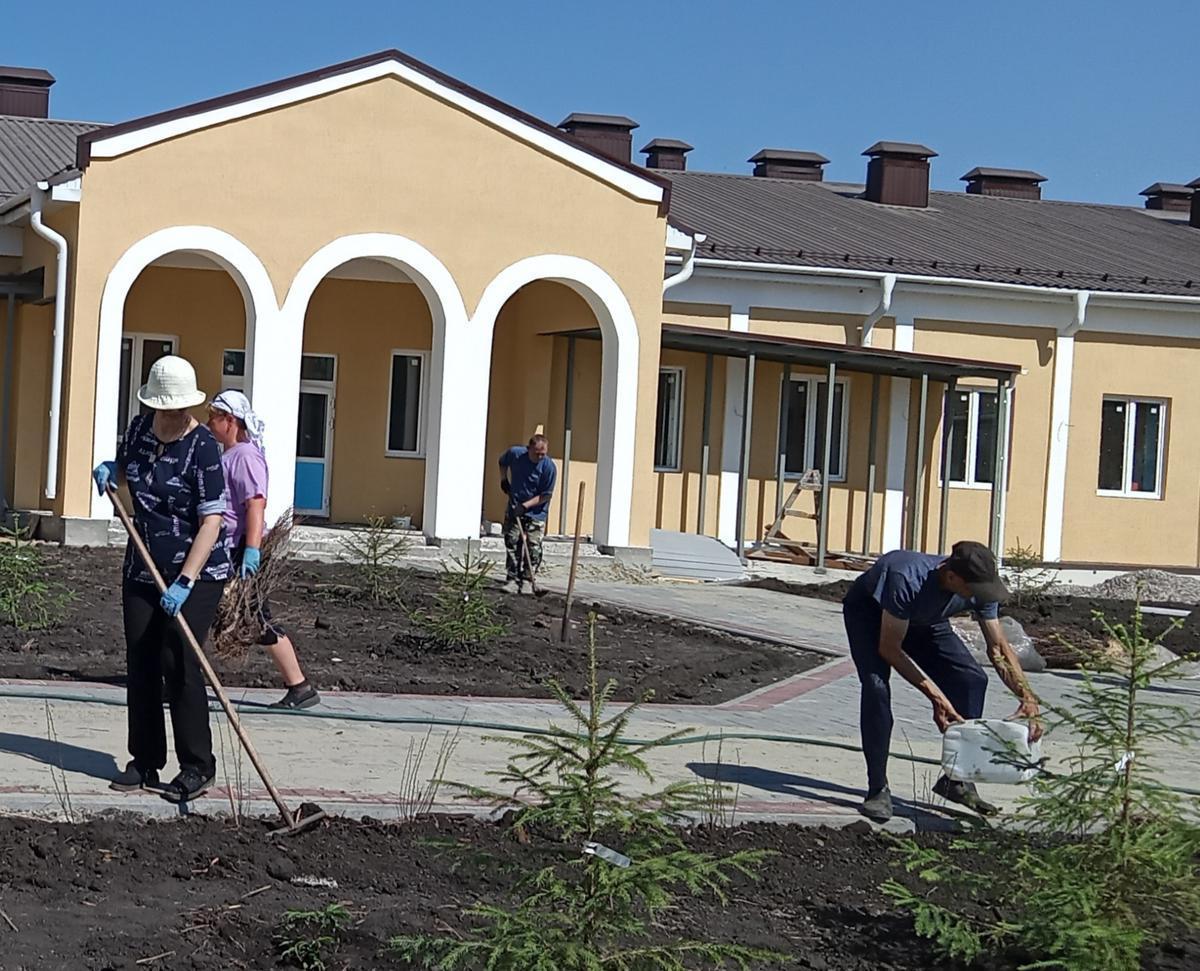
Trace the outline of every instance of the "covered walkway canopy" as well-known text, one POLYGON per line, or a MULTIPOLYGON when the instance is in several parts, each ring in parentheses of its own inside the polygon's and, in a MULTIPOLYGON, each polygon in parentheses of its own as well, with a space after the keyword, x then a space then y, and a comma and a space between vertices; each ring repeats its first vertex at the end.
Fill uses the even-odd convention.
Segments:
MULTIPOLYGON (((999 560, 1003 551, 1003 511, 1009 452, 1009 391, 1022 367, 1015 365, 786 337, 665 323, 662 327, 661 348, 706 354, 704 407, 701 451, 698 531, 703 532, 710 456, 711 411, 714 357, 718 355, 746 361, 738 473, 736 547, 739 557, 745 559, 745 514, 751 438, 755 366, 760 361, 783 364, 785 382, 793 365, 826 368, 828 387, 833 388, 838 370, 872 374, 870 421, 867 446, 868 462, 867 497, 874 496, 877 473, 878 410, 882 375, 919 383, 919 412, 908 546, 918 546, 922 530, 922 503, 920 499, 925 490, 926 424, 930 381, 943 383, 943 444, 949 398, 959 380, 971 378, 997 382, 997 436, 990 509, 989 544, 999 560)), ((777 514, 783 510, 788 411, 781 415, 777 464, 777 514)), ((829 490, 821 488, 816 567, 823 571, 827 553, 829 490)), ((835 395, 827 394, 825 403, 822 469, 830 467, 835 395)), ((945 552, 949 489, 942 488, 937 550, 945 552)), ((602 334, 596 328, 550 333, 546 336, 565 336, 571 349, 576 339, 600 340, 602 334)), ((861 553, 869 555, 872 523, 872 502, 867 499, 861 553)), ((942 482, 949 480, 950 448, 942 447, 942 482)), ((567 379, 566 428, 570 429, 571 381, 567 379)), ((569 432, 564 463, 564 481, 569 460, 569 432)))

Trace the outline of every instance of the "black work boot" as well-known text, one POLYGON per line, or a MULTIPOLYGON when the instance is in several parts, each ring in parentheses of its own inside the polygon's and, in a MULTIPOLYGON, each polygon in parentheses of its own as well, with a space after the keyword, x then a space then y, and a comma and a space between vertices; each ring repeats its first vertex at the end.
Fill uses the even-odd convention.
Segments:
POLYGON ((943 775, 933 787, 932 792, 950 802, 959 804, 983 816, 990 816, 999 813, 999 808, 987 802, 980 796, 974 783, 952 780, 947 776, 943 775))
POLYGON ((305 680, 297 685, 290 686, 283 698, 274 703, 269 707, 296 710, 306 709, 320 704, 320 696, 316 689, 305 680))
POLYGON ((124 770, 110 781, 110 789, 117 791, 136 791, 141 789, 154 788, 158 786, 159 782, 158 772, 153 769, 144 769, 138 766, 135 761, 130 761, 124 770))
POLYGON ((893 812, 892 798, 889 787, 885 786, 868 794, 859 811, 869 819, 875 822, 882 823, 886 822, 892 818, 893 812))
POLYGON ((206 774, 201 770, 191 767, 182 770, 170 784, 162 789, 161 794, 164 799, 174 803, 181 803, 197 798, 205 793, 215 780, 215 771, 206 774))

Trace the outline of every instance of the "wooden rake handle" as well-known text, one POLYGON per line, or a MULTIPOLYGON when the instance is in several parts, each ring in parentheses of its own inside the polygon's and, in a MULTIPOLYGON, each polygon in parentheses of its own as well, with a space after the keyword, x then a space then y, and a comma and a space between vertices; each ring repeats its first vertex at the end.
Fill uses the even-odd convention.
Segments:
MULTIPOLYGON (((225 713, 239 740, 288 827, 293 829, 296 824, 295 818, 283 800, 249 737, 208 659, 181 611, 174 618, 197 659, 207 680, 212 687, 225 713)), ((165 593, 168 587, 111 483, 107 488, 107 494, 132 543, 146 568, 150 573, 160 593, 165 593)))

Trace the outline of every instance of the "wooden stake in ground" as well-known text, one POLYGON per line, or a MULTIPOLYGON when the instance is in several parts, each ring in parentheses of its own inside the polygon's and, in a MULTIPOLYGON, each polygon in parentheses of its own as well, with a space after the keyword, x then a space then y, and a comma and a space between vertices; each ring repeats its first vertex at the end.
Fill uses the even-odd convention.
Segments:
MULTIPOLYGON (((212 687, 229 721, 264 785, 277 807, 287 827, 286 832, 294 832, 301 828, 305 828, 325 817, 323 812, 311 814, 301 821, 287 807, 242 725, 207 657, 182 613, 176 613, 175 619, 185 639, 195 655, 207 680, 212 687)), ((123 505, 111 484, 107 491, 114 508, 129 536, 131 541, 160 592, 165 593, 168 587, 123 505)))
POLYGON ((586 482, 580 481, 579 487, 575 528, 568 582, 565 600, 560 639, 560 643, 566 643, 569 638, 570 625, 569 621, 572 604, 582 526, 582 521, 586 482))

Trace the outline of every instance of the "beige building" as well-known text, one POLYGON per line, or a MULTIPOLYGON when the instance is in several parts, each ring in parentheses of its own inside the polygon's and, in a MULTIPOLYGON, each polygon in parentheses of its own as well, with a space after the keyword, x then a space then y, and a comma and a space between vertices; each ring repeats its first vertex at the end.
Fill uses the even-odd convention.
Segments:
POLYGON ((312 521, 351 522, 368 515, 407 516, 434 542, 462 542, 504 511, 495 487, 495 457, 539 428, 550 436, 561 472, 551 531, 573 524, 577 485, 586 483, 584 527, 599 545, 637 556, 657 530, 704 533, 752 551, 803 472, 830 468, 826 489, 800 497, 824 516, 788 533, 822 551, 938 550, 952 536, 988 536, 997 550, 1028 545, 1050 561, 1200 566, 1200 450, 1185 433, 1200 398, 1191 377, 1200 326, 1200 224, 1188 186, 1154 185, 1144 209, 1041 201, 1036 173, 975 169, 964 194, 928 191, 930 150, 897 142, 874 145, 864 186, 823 182, 821 155, 762 151, 751 175, 686 172, 684 142, 652 141, 647 167, 631 162, 631 120, 575 114, 555 128, 394 51, 385 53, 150 117, 108 127, 48 119, 49 74, 0 68, 0 264, 0 299, 5 299, 0 486, 11 507, 42 513, 39 529, 68 543, 102 542, 111 513, 91 487, 91 467, 113 456, 149 365, 166 352, 189 358, 205 391, 243 387, 266 422, 273 516, 292 508, 312 521))

